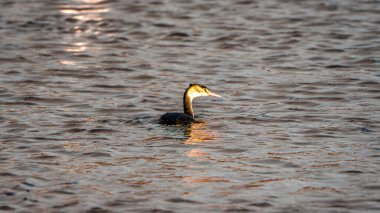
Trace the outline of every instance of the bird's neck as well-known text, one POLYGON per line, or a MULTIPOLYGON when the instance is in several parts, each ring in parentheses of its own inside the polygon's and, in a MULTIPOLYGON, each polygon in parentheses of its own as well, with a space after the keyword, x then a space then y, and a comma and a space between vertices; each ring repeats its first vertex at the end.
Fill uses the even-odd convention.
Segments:
POLYGON ((184 113, 189 115, 190 116, 194 118, 194 114, 192 108, 192 99, 193 99, 189 94, 187 89, 184 94, 183 100, 184 112, 184 113))

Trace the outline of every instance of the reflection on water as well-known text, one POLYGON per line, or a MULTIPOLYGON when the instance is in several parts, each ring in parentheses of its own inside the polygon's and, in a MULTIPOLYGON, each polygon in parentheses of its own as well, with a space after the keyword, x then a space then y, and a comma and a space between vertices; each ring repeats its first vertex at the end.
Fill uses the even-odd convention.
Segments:
MULTIPOLYGON (((206 145, 206 143, 210 143, 214 142, 218 139, 216 130, 212 130, 206 123, 197 123, 192 125, 185 129, 187 138, 184 143, 188 145, 193 145, 201 147, 199 148, 193 148, 187 151, 186 151, 184 155, 194 161, 195 160, 204 164, 212 163, 214 160, 212 155, 208 152, 202 149, 202 146, 206 145)), ((191 164, 187 166, 185 172, 188 175, 182 179, 184 182, 191 187, 195 187, 197 186, 192 184, 216 183, 225 182, 230 182, 221 176, 212 175, 211 177, 207 172, 203 171, 208 169, 201 165, 191 164)))
MULTIPOLYGON (((209 129, 205 123, 196 123, 198 124, 193 124, 187 128, 186 129, 185 131, 187 138, 184 143, 186 144, 193 145, 202 145, 202 143, 212 142, 213 141, 217 139, 216 134, 216 132, 209 129)), ((203 160, 207 160, 208 159, 210 155, 209 153, 198 148, 194 148, 185 152, 185 156, 189 157, 190 158, 198 158, 203 160)))
POLYGON ((192 149, 188 151, 184 154, 188 157, 193 158, 203 158, 203 159, 207 158, 210 154, 207 152, 203 151, 199 149, 192 149))
POLYGON ((209 142, 213 141, 217 139, 217 135, 216 131, 212 131, 211 129, 207 128, 207 124, 205 123, 195 123, 197 124, 193 124, 188 128, 186 130, 186 134, 189 138, 183 143, 188 144, 193 144, 209 142))
MULTIPOLYGON (((106 13, 110 12, 110 8, 107 8, 107 5, 96 5, 101 1, 93 0, 77 0, 76 3, 71 3, 63 4, 59 5, 59 11, 63 14, 68 15, 68 20, 70 20, 73 24, 72 28, 75 33, 71 36, 65 36, 68 44, 64 49, 67 53, 76 54, 85 52, 88 50, 92 52, 93 53, 100 48, 92 48, 89 50, 89 46, 88 37, 99 35, 100 32, 98 30, 96 24, 100 22, 104 19, 103 16, 106 13), (83 23, 89 23, 87 26, 83 25, 83 23)), ((71 60, 60 60, 59 63, 65 65, 74 65, 78 66, 82 62, 71 60)))
POLYGON ((61 64, 66 65, 76 65, 76 62, 74 61, 66 60, 62 60, 58 62, 61 64))
POLYGON ((83 52, 87 50, 88 47, 87 43, 83 42, 78 42, 76 43, 72 43, 74 44, 70 47, 67 47, 64 49, 66 52, 73 53, 83 52))
MULTIPOLYGON (((107 8, 107 5, 96 5, 97 1, 83 0, 85 1, 76 1, 80 3, 81 4, 62 4, 59 6, 59 10, 62 14, 66 14, 70 15, 69 17, 73 19, 75 23, 80 23, 80 21, 85 22, 91 21, 95 23, 100 21, 103 20, 103 14, 106 13, 110 12, 110 8, 107 8)), ((77 25, 73 27, 78 29, 81 25, 77 25)))

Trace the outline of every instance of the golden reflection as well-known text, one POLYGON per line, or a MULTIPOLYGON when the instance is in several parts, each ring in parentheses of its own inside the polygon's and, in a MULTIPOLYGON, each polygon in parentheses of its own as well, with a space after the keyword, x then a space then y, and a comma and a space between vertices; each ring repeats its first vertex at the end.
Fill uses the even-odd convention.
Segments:
POLYGON ((205 128, 207 124, 203 123, 192 124, 187 130, 186 128, 186 134, 190 137, 183 143, 188 144, 193 144, 209 142, 214 140, 217 139, 217 136, 215 132, 205 128))
MULTIPOLYGON (((183 143, 193 145, 202 145, 209 142, 215 141, 218 137, 216 132, 207 128, 206 123, 197 123, 199 124, 194 124, 185 130, 185 134, 190 137, 183 143)), ((188 167, 190 175, 183 177, 183 181, 190 186, 194 184, 213 183, 226 183, 230 182, 229 180, 219 176, 209 175, 203 171, 199 169, 199 165, 195 164, 189 164, 188 167), (194 170, 194 168, 198 168, 198 169, 194 170)), ((185 156, 191 158, 196 159, 196 161, 213 161, 213 157, 209 153, 205 151, 200 148, 191 149, 184 153, 185 156)))
MULTIPOLYGON (((206 129, 206 124, 204 123, 197 123, 199 124, 194 124, 185 130, 185 134, 190 137, 183 143, 188 144, 200 144, 213 141, 213 140, 217 139, 217 137, 216 133, 208 129, 206 129)), ((188 151, 184 153, 184 155, 190 158, 196 158, 204 160, 206 160, 210 159, 209 153, 201 150, 202 149, 192 149, 188 151)))

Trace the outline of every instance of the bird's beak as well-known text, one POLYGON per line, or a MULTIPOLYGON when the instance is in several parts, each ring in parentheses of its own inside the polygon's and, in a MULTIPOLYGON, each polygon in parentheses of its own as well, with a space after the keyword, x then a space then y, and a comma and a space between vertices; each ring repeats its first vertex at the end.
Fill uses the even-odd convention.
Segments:
POLYGON ((221 96, 215 93, 211 92, 207 94, 210 96, 219 97, 221 97, 221 96))

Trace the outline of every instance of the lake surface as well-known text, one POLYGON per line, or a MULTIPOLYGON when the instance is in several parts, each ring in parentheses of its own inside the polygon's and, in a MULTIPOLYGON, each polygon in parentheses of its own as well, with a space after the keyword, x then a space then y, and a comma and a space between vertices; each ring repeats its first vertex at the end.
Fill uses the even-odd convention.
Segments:
POLYGON ((0 211, 35 212, 293 212, 380 212, 380 4, 379 0, 311 1, 255 1, 243 0, 218 1, 182 0, 174 1, 68 0, 52 1, 2 0, 0 7, 0 211), (182 111, 182 96, 189 83, 202 83, 223 98, 197 98, 194 103, 195 114, 208 122, 188 127, 161 126, 155 122, 165 112, 182 111))

